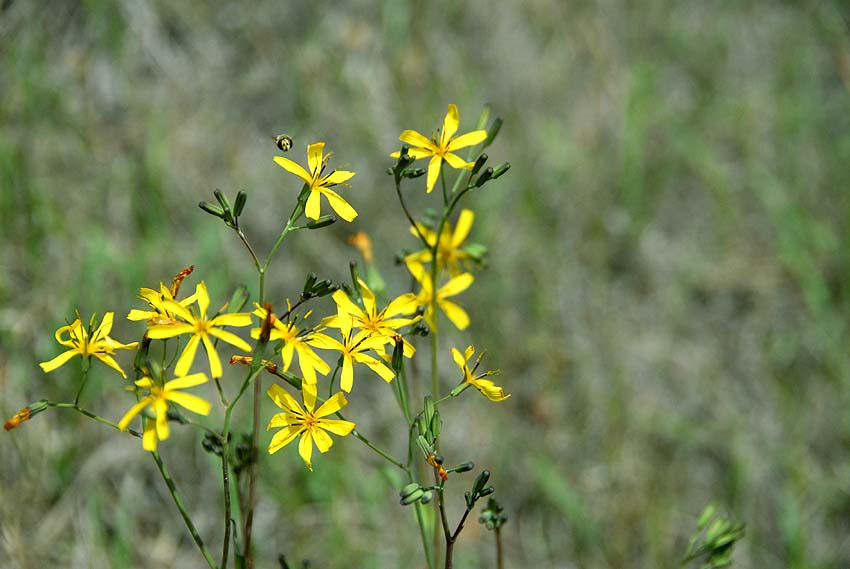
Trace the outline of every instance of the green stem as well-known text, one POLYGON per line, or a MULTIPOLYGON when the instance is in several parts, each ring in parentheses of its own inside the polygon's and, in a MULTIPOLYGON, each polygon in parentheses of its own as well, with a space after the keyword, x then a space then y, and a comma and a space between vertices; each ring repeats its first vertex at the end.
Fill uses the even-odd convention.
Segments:
POLYGON ((397 467, 407 472, 407 467, 399 461, 372 443, 364 436, 354 429, 350 434, 362 442, 379 455, 397 467))
MULTIPOLYGON (((82 414, 101 423, 116 429, 116 430, 120 430, 118 424, 108 420, 87 410, 80 407, 75 403, 70 403, 48 402, 47 404, 49 407, 73 409, 82 414)), ((141 438, 142 434, 130 428, 124 430, 134 436, 141 438)))
POLYGON ((155 461, 160 472, 166 484, 174 502, 180 513, 190 533, 210 568, 214 569, 218 569, 210 553, 196 529, 183 504, 182 499, 170 474, 157 451, 152 451, 151 455, 155 461))
POLYGON ((225 524, 224 539, 222 547, 222 552, 221 569, 227 569, 229 551, 231 524, 231 501, 229 475, 228 452, 227 446, 223 444, 221 457, 224 494, 225 520, 225 524))
POLYGON ((88 379, 88 373, 91 366, 91 356, 82 358, 83 379, 75 398, 74 405, 77 405, 88 379))
POLYGON ((503 551, 500 532, 501 528, 497 527, 495 530, 496 554, 497 562, 497 569, 503 569, 503 551))

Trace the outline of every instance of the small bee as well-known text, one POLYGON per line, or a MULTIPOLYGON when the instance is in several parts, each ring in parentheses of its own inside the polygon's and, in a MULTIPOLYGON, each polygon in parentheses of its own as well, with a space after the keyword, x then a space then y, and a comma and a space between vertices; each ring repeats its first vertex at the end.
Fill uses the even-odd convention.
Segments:
POLYGON ((290 136, 285 134, 282 134, 275 137, 274 140, 276 145, 281 151, 286 152, 292 148, 293 140, 290 136))

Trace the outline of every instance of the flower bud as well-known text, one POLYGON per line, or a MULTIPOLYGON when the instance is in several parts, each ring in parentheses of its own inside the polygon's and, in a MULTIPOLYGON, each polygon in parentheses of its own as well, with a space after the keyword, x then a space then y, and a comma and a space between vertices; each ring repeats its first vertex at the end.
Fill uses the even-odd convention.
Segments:
POLYGON ((481 168, 488 159, 488 155, 486 153, 482 153, 477 159, 474 164, 471 170, 471 175, 476 175, 481 168))
POLYGON ((409 505, 414 503, 420 500, 424 496, 425 492, 422 488, 417 487, 415 491, 406 496, 403 496, 399 502, 403 505, 409 505))
POLYGON ((393 371, 397 374, 401 372, 403 365, 403 351, 404 345, 402 335, 396 335, 394 338, 395 345, 394 346, 391 363, 393 371))
POLYGON ((233 215, 236 219, 240 216, 245 204, 247 200, 247 192, 240 190, 237 194, 233 211, 233 215))
POLYGON ((21 409, 12 417, 4 423, 4 430, 9 431, 31 418, 35 415, 47 409, 49 400, 43 399, 21 409))
POLYGON ((309 221, 306 225, 307 228, 311 230, 318 229, 329 226, 333 224, 337 221, 336 217, 332 215, 321 215, 318 219, 309 221))
POLYGON ((225 195, 220 190, 217 189, 214 191, 214 195, 221 206, 225 214, 229 217, 229 215, 232 210, 231 204, 225 195))
POLYGON ((219 207, 215 205, 202 201, 197 205, 204 211, 210 214, 219 218, 224 219, 224 211, 219 207))
POLYGON ((495 492, 495 490, 493 486, 489 486, 480 491, 478 495, 478 497, 483 497, 491 494, 495 492))
POLYGON ((312 292, 313 287, 317 280, 317 274, 310 272, 307 277, 303 289, 302 295, 307 296, 312 292))
POLYGON ((462 473, 470 471, 474 468, 474 463, 470 461, 466 461, 448 470, 450 471, 448 472, 462 473))
POLYGON ((414 179, 423 176, 427 171, 423 168, 415 168, 413 169, 406 169, 401 172, 401 177, 410 179, 414 179))
POLYGON ((465 381, 454 388, 450 393, 450 397, 456 397, 460 395, 464 391, 472 385, 465 381))
POLYGON ((488 481, 491 473, 487 470, 483 470, 478 476, 475 481, 473 485, 472 490, 473 494, 479 494, 485 486, 488 481))
POLYGON ((501 165, 497 167, 493 174, 491 179, 495 180, 501 176, 509 170, 511 166, 507 161, 501 165))
POLYGON ((475 187, 481 187, 485 183, 490 180, 495 170, 491 167, 487 167, 478 178, 475 183, 475 187))
POLYGON ((492 123, 487 136, 483 144, 485 148, 491 144, 498 134, 501 128, 503 123, 503 118, 497 117, 492 123))
POLYGON ((424 491, 420 499, 421 504, 426 504, 430 502, 433 498, 433 491, 431 490, 428 490, 424 491))

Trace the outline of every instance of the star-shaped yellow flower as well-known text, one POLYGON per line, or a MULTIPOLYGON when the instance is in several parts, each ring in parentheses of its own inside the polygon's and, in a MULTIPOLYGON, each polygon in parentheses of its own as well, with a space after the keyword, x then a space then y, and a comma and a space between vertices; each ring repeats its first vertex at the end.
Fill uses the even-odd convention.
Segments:
POLYGON ((393 371, 376 358, 364 353, 369 350, 379 350, 386 344, 383 337, 371 337, 367 331, 353 332, 349 324, 342 320, 340 330, 342 342, 323 334, 317 334, 312 337, 311 345, 323 349, 339 351, 343 358, 342 372, 340 378, 340 386, 343 391, 350 392, 353 385, 353 372, 354 364, 363 363, 388 383, 392 381, 394 377, 393 371))
POLYGON ((316 396, 303 390, 304 408, 279 385, 273 383, 267 391, 268 396, 285 412, 273 416, 267 426, 267 430, 277 427, 284 427, 274 435, 268 447, 269 454, 273 454, 300 436, 299 453, 308 468, 312 471, 311 459, 314 441, 319 451, 325 453, 331 448, 333 441, 327 432, 342 436, 349 435, 356 425, 349 421, 324 418, 335 413, 347 404, 344 394, 339 392, 323 403, 318 409, 314 411, 316 396))
POLYGON ((220 329, 224 326, 249 326, 252 322, 251 315, 247 313, 228 313, 208 318, 209 296, 204 282, 200 282, 196 287, 195 295, 199 312, 197 316, 181 304, 173 300, 163 300, 163 306, 185 322, 173 321, 148 327, 148 337, 154 339, 163 339, 185 334, 192 335, 177 362, 174 373, 178 376, 184 376, 190 371, 199 343, 203 343, 209 362, 212 378, 220 378, 223 373, 222 366, 211 337, 219 339, 247 352, 251 351, 250 345, 233 333, 220 329))
POLYGON ((305 206, 305 215, 314 220, 320 218, 320 196, 324 195, 335 213, 350 223, 358 214, 345 200, 330 188, 346 181, 355 176, 354 172, 339 170, 335 170, 326 175, 322 175, 329 159, 332 154, 323 155, 324 142, 316 142, 308 146, 308 164, 309 172, 292 160, 281 156, 275 156, 274 161, 287 171, 298 176, 307 183, 311 192, 305 206))
MULTIPOLYGON (((483 130, 477 130, 455 137, 459 124, 459 113, 456 105, 450 103, 438 139, 434 136, 430 140, 419 132, 412 130, 405 130, 399 137, 401 141, 411 145, 408 154, 417 159, 432 156, 428 167, 426 189, 428 193, 432 191, 438 177, 444 160, 451 166, 458 169, 471 169, 474 163, 466 161, 454 153, 454 151, 483 142, 487 136, 487 132, 483 130)), ((399 158, 399 152, 394 152, 390 157, 399 158)))
MULTIPOLYGON (((449 297, 454 296, 466 290, 473 282, 475 277, 470 273, 464 273, 452 278, 436 291, 436 303, 443 311, 451 322, 460 330, 464 330, 470 323, 469 317, 465 310, 455 303, 446 299, 449 297)), ((425 308, 424 318, 432 329, 436 329, 436 315, 433 309, 432 300, 434 296, 434 286, 430 275, 420 263, 408 262, 406 264, 413 277, 419 282, 422 288, 417 298, 418 304, 425 308)))
MULTIPOLYGON (((337 290, 332 297, 337 305, 338 311, 337 315, 324 319, 322 324, 329 327, 349 329, 355 327, 367 332, 370 337, 383 338, 385 344, 393 342, 395 336, 399 334, 398 329, 418 321, 420 317, 408 318, 397 317, 414 313, 418 306, 416 295, 412 293, 403 294, 390 302, 384 309, 378 311, 375 293, 371 291, 362 279, 358 279, 363 305, 364 309, 352 301, 343 290, 337 290)), ((416 349, 404 339, 404 356, 412 357, 416 349)))
POLYGON ((119 373, 126 379, 126 375, 112 356, 116 349, 137 349, 138 343, 123 344, 109 337, 113 322, 114 312, 106 312, 99 326, 94 331, 94 314, 91 319, 88 327, 84 327, 79 317, 69 325, 61 327, 55 332, 55 338, 59 344, 70 349, 49 361, 38 364, 44 372, 48 373, 58 368, 76 355, 87 357, 93 356, 119 373))
MULTIPOLYGON (((171 290, 160 283, 160 292, 147 288, 140 288, 138 296, 148 304, 151 310, 146 310, 132 309, 126 318, 135 321, 147 320, 151 325, 167 323, 175 320, 175 314, 165 305, 165 301, 176 301, 171 292, 171 290)), ((179 301, 183 307, 187 307, 196 301, 196 295, 194 294, 179 301)))
POLYGON ((177 378, 167 382, 163 386, 158 385, 149 377, 145 377, 135 382, 136 386, 149 390, 149 394, 133 406, 122 418, 117 425, 121 431, 125 430, 132 419, 145 409, 151 406, 155 419, 145 415, 144 422, 143 449, 150 451, 155 451, 157 447, 157 440, 166 440, 170 435, 170 431, 167 418, 168 401, 175 403, 195 413, 205 416, 209 414, 211 407, 207 401, 195 395, 178 391, 205 383, 209 380, 203 372, 177 378))
MULTIPOLYGON (((330 370, 329 365, 315 353, 310 345, 312 334, 300 332, 293 322, 284 323, 273 315, 273 327, 270 333, 269 341, 281 340, 283 343, 280 352, 283 363, 283 371, 288 371, 297 353, 300 368, 304 382, 302 389, 311 391, 315 397, 317 390, 317 374, 326 375, 330 370)), ((264 321, 268 312, 265 309, 256 304, 254 314, 264 321)), ((252 338, 259 339, 261 328, 256 328, 251 331, 252 338)))
POLYGON ((489 371, 477 376, 474 375, 479 363, 477 360, 472 370, 469 369, 468 364, 469 359, 473 356, 475 351, 473 346, 469 345, 463 355, 455 348, 450 349, 455 363, 464 374, 464 381, 474 387, 490 400, 496 402, 503 401, 510 397, 510 395, 505 395, 502 388, 496 385, 491 381, 483 378, 497 373, 489 371))
MULTIPOLYGON (((474 211, 465 208, 460 213, 453 233, 449 222, 445 223, 442 230, 437 251, 438 270, 448 269, 452 277, 460 275, 462 271, 462 263, 473 256, 460 248, 469 233, 474 219, 474 211)), ((431 250, 436 240, 436 232, 432 230, 423 224, 417 224, 418 229, 411 226, 411 233, 417 237, 421 234, 425 239, 428 249, 406 255, 405 261, 420 263, 426 263, 432 260, 431 250)))

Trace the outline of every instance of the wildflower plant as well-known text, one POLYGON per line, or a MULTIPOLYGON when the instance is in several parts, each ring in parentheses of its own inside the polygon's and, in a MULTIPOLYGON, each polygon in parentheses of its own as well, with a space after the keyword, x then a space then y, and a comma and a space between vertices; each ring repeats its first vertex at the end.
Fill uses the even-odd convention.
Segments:
MULTIPOLYGON (((444 420, 456 400, 471 386, 487 398, 468 398, 469 406, 506 401, 510 395, 488 378, 497 372, 479 370, 482 360, 469 342, 464 352, 443 343, 440 332, 446 323, 466 331, 472 318, 461 305, 463 295, 474 283, 473 271, 481 266, 486 249, 468 241, 474 220, 473 209, 459 206, 478 189, 503 175, 510 166, 484 167, 489 157, 483 152, 499 131, 501 120, 489 121, 489 108, 482 113, 476 128, 461 135, 458 107, 450 105, 439 129, 429 138, 414 130, 405 130, 389 170, 402 217, 398 233, 417 242, 399 255, 413 289, 388 292, 368 235, 359 232, 350 239, 363 256, 365 274, 352 262, 350 283, 334 283, 311 274, 293 298, 269 298, 265 289, 271 266, 289 233, 321 229, 339 220, 355 220, 357 193, 347 188, 355 172, 329 168, 332 155, 321 141, 307 145, 307 167, 281 155, 273 161, 301 182, 300 189, 279 198, 294 204, 268 254, 259 255, 242 228, 248 193, 239 191, 233 202, 216 189, 216 203, 201 202, 200 209, 216 217, 241 240, 257 278, 253 295, 240 288, 224 303, 199 279, 190 295, 181 294, 184 280, 194 275, 194 266, 180 270, 168 285, 139 288, 141 305, 128 310, 126 318, 137 325, 137 341, 125 343, 110 336, 115 312, 106 312, 98 325, 94 315, 85 326, 79 315, 54 333, 64 351, 39 365, 51 374, 80 355, 84 372, 73 403, 40 400, 18 412, 4 424, 9 431, 49 408, 68 408, 141 441, 141 450, 150 453, 196 545, 209 568, 254 567, 252 535, 261 447, 272 457, 264 460, 294 460, 292 446, 310 471, 324 467, 314 454, 355 439, 398 470, 407 483, 399 492, 401 506, 411 506, 427 567, 452 567, 454 545, 477 501, 494 493, 487 469, 465 484, 460 476, 476 468, 469 459, 476 449, 459 449, 440 444, 444 420), (221 462, 223 537, 221 554, 213 556, 189 515, 175 481, 156 449, 174 436, 188 437, 203 432, 201 445, 221 462), (362 397, 356 385, 376 375, 399 407, 396 435, 409 449, 402 459, 385 450, 392 441, 373 440, 357 429, 358 417, 342 415, 350 398, 362 397), (94 394, 82 406, 81 398, 93 356, 125 378, 126 406, 116 422, 88 409, 98 401, 94 394), (414 217, 404 197, 407 191, 432 195, 438 215, 414 217), (445 490, 451 484, 469 487, 453 521, 445 490), (327 314, 315 314, 314 299, 329 296, 336 310, 327 314), (238 425, 234 411, 241 402, 250 407, 250 423, 238 425), (281 411, 264 418, 260 403, 267 396, 281 411), (457 365, 447 375, 441 375, 440 361, 457 365), (241 491, 238 501, 231 498, 231 477, 241 491), (414 163, 428 157, 427 170, 414 163), (325 200, 334 214, 321 213, 325 200), (135 353, 121 361, 118 351, 135 353), (195 357, 202 347, 206 357, 195 357)), ((277 148, 286 153, 293 145, 291 136, 275 137, 277 148)), ((490 501, 488 521, 503 519, 490 501)))

